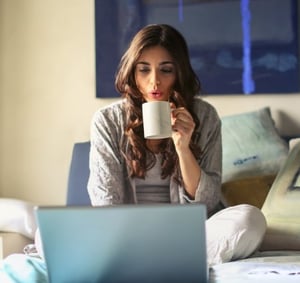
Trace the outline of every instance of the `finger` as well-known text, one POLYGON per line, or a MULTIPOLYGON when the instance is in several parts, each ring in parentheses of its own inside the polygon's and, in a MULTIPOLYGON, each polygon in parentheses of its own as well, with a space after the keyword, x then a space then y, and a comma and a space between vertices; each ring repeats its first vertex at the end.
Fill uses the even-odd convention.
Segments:
POLYGON ((170 105, 171 111, 172 111, 176 109, 176 107, 175 103, 171 102, 170 101, 170 105))
POLYGON ((191 116, 186 113, 180 113, 175 116, 174 121, 180 122, 188 125, 187 126, 187 127, 192 126, 194 126, 194 121, 191 116))
POLYGON ((177 109, 173 110, 173 116, 175 116, 177 118, 183 118, 181 119, 186 120, 193 121, 193 119, 191 115, 184 107, 179 107, 181 108, 175 108, 177 109))
POLYGON ((173 124, 173 129, 177 131, 185 133, 189 133, 189 134, 193 132, 194 130, 194 125, 192 124, 188 124, 181 121, 175 121, 174 126, 173 124))

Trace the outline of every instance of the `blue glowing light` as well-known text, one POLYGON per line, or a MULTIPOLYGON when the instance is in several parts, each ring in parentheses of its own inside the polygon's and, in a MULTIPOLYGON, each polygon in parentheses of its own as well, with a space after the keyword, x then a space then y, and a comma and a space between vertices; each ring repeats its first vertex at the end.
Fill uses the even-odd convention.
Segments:
POLYGON ((178 0, 178 16, 179 22, 183 22, 184 18, 183 13, 183 0, 178 0))
POLYGON ((251 21, 251 14, 249 6, 249 0, 241 0, 241 16, 242 20, 243 38, 243 68, 244 66, 243 73, 243 90, 244 94, 250 94, 254 92, 255 90, 255 84, 252 77, 251 53, 251 27, 250 29, 251 21))

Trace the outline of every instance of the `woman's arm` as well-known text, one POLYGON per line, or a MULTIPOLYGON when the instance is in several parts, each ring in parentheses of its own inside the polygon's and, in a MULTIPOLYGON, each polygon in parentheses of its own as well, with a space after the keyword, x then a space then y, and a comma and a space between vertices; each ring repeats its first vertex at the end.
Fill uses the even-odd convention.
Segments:
POLYGON ((181 173, 182 178, 185 190, 190 199, 195 199, 195 196, 198 185, 201 179, 201 169, 194 156, 190 149, 187 150, 178 154, 181 173))
POLYGON ((201 169, 197 161, 190 148, 191 138, 195 128, 195 124, 193 119, 190 113, 185 108, 181 107, 172 110, 172 124, 173 132, 172 136, 175 147, 179 160, 179 164, 182 178, 185 190, 190 198, 193 199, 195 198, 195 194, 201 177, 201 169))
POLYGON ((198 202, 205 203, 209 213, 216 207, 220 200, 221 190, 222 156, 221 131, 221 121, 217 113, 213 107, 199 98, 196 98, 194 102, 194 110, 200 122, 197 128, 195 130, 195 138, 194 142, 201 148, 201 156, 194 157, 194 156, 185 146, 185 150, 177 151, 180 162, 180 166, 184 187, 186 194, 184 197, 188 202, 198 202))
POLYGON ((120 150, 120 142, 122 135, 122 116, 117 105, 97 111, 93 117, 91 125, 91 143, 89 164, 90 170, 90 174, 88 182, 88 191, 92 205, 105 205, 116 204, 124 202, 124 193, 126 185, 124 179, 124 165, 122 156, 120 150))

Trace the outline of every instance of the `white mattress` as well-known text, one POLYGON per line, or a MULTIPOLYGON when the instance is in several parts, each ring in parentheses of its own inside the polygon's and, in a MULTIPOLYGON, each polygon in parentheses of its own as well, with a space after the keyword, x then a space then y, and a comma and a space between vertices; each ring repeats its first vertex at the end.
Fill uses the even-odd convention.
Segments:
POLYGON ((209 277, 209 283, 251 283, 255 282, 259 283, 296 282, 300 283, 300 251, 279 251, 275 252, 266 252, 258 253, 247 259, 216 265, 210 269, 209 277))

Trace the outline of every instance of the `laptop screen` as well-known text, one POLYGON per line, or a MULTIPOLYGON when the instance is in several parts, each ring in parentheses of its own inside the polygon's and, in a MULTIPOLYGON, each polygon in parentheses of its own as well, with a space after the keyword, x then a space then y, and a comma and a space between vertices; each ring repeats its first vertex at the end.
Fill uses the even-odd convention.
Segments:
POLYGON ((195 204, 183 205, 165 204, 167 205, 130 205, 99 207, 37 207, 36 212, 50 282, 132 282, 174 282, 207 282, 207 276, 205 228, 206 210, 204 205, 195 204))

